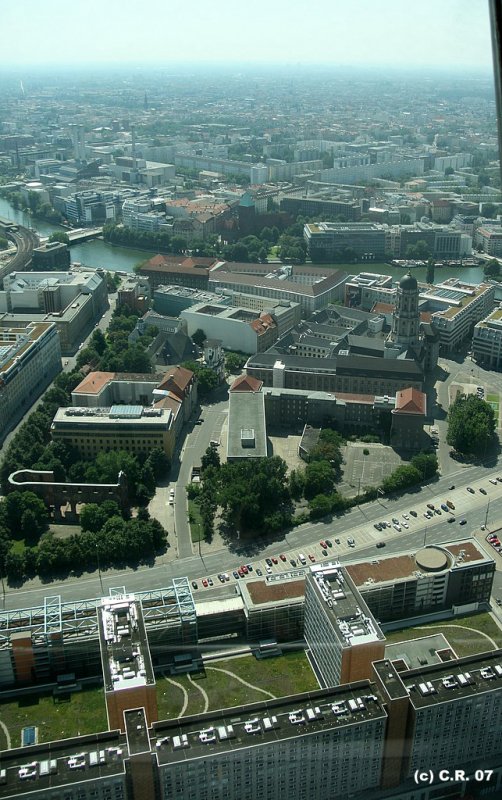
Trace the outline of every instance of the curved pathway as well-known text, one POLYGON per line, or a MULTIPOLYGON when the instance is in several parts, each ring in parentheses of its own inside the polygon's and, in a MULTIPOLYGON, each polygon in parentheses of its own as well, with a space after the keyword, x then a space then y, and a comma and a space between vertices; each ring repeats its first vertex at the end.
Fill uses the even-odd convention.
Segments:
POLYGON ((0 720, 0 727, 4 733, 4 734, 6 738, 7 745, 7 749, 11 749, 11 740, 9 732, 7 727, 4 722, 0 720))
POLYGON ((188 673, 187 672, 187 676, 190 683, 196 688, 200 691, 204 699, 205 705, 205 706, 202 713, 206 713, 208 711, 209 705, 209 698, 207 694, 203 688, 199 685, 194 682, 190 674, 188 673))
POLYGON ((276 696, 266 690, 252 684, 248 682, 239 676, 232 672, 228 670, 223 668, 219 668, 205 665, 205 669, 208 670, 208 669, 213 670, 224 673, 251 689, 262 693, 268 695, 272 699, 276 699, 276 696))
MULTIPOLYGON (((462 630, 467 630, 475 633, 486 638, 492 645, 495 650, 499 647, 491 637, 487 634, 477 629, 461 625, 448 624, 440 626, 446 628, 454 628, 462 630)), ((416 630, 427 630, 431 631, 431 627, 421 626, 417 626, 416 630)))
POLYGON ((163 673, 163 675, 167 682, 180 689, 183 693, 184 700, 182 709, 178 717, 178 718, 182 717, 185 713, 188 705, 189 699, 187 691, 183 685, 168 677, 163 673))

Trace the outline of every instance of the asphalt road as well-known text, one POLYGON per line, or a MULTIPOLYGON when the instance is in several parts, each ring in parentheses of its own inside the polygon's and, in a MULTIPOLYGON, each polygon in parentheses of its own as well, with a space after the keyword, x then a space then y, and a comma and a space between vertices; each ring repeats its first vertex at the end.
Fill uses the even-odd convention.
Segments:
MULTIPOLYGON (((454 477, 455 490, 448 490, 453 477, 443 478, 413 493, 392 499, 386 499, 353 509, 346 515, 333 521, 304 525, 280 538, 274 543, 257 541, 245 547, 238 541, 233 549, 225 549, 203 556, 193 555, 165 564, 125 571, 103 572, 101 578, 98 574, 70 578, 63 582, 42 584, 37 580, 18 588, 6 587, 4 609, 13 609, 42 604, 45 596, 58 594, 66 601, 97 597, 107 593, 111 587, 122 587, 131 592, 164 587, 175 577, 187 576, 200 584, 195 596, 215 589, 201 589, 201 577, 212 576, 215 586, 219 585, 216 575, 221 572, 232 573, 239 565, 251 563, 266 573, 264 558, 274 556, 279 562, 271 568, 274 574, 292 569, 288 559, 297 559, 300 552, 313 555, 318 561, 322 559, 319 541, 328 536, 333 543, 327 558, 339 557, 344 561, 389 554, 420 547, 424 545, 455 540, 477 533, 477 538, 483 540, 485 534, 480 534, 480 526, 487 521, 489 530, 502 527, 502 483, 493 486, 488 479, 498 473, 482 468, 462 470, 454 477), (380 533, 373 528, 374 522, 400 517, 415 508, 419 516, 408 519, 409 529, 398 533, 392 528, 380 533), (455 505, 456 522, 449 524, 445 512, 428 521, 422 517, 428 503, 439 504, 449 498, 455 505), (349 548, 346 540, 350 535, 355 539, 356 545, 354 549, 349 548), (386 549, 377 550, 375 546, 378 541, 386 541, 386 549), (466 485, 476 488, 474 495, 467 492, 466 485), (286 564, 277 557, 282 553, 286 555, 286 564), (459 519, 467 519, 466 525, 459 526, 459 519), (486 495, 479 493, 479 486, 485 487, 486 495), (335 545, 334 538, 340 538, 340 545, 335 545)), ((498 568, 502 569, 502 556, 486 547, 496 560, 498 568)), ((234 581, 232 576, 227 588, 231 592, 234 581)), ((502 584, 497 575, 496 594, 502 584)))

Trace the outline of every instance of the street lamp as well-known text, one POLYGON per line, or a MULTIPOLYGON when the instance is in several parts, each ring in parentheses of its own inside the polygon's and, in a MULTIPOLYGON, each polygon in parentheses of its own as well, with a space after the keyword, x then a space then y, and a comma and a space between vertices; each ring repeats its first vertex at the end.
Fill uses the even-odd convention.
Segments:
POLYGON ((95 546, 96 550, 97 562, 99 577, 101 589, 102 596, 104 595, 104 591, 101 572, 99 556, 99 547, 97 542, 95 546))
POLYGON ((489 510, 490 504, 490 500, 488 500, 487 505, 485 517, 485 524, 484 522, 485 528, 487 527, 489 510))

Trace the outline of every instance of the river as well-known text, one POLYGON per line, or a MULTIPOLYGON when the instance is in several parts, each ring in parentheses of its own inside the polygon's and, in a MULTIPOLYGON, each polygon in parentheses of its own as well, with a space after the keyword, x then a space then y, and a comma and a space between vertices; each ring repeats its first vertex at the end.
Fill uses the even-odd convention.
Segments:
MULTIPOLYGON (((100 239, 95 239, 71 247, 71 257, 73 262, 79 262, 84 265, 94 267, 101 267, 106 270, 132 272, 135 265, 152 257, 155 253, 138 249, 126 248, 110 244, 100 239)), ((19 210, 15 210, 5 198, 0 197, 0 217, 12 220, 23 226, 35 228, 42 237, 49 236, 52 232, 65 229, 44 221, 34 219, 27 213, 19 210)), ((469 267, 465 268, 436 268, 434 283, 439 283, 448 278, 460 277, 467 282, 478 284, 483 280, 483 267, 469 267)), ((397 280, 403 276, 403 269, 384 265, 384 272, 397 280)), ((426 281, 426 269, 413 269, 413 275, 420 281, 426 281)), ((353 271, 371 271, 371 265, 361 265, 353 265, 353 271)), ((336 269, 337 265, 326 265, 336 269)))

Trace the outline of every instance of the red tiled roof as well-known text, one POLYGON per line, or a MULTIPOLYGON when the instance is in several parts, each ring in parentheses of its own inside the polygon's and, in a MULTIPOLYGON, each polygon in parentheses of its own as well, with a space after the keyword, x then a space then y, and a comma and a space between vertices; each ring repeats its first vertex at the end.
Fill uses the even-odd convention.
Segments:
POLYGON ((194 375, 192 371, 182 367, 177 366, 173 366, 165 373, 161 381, 158 385, 157 389, 173 390, 177 389, 183 393, 193 378, 194 375))
POLYGON ((415 388, 409 387, 396 393, 396 400, 395 411, 402 413, 406 413, 424 415, 426 414, 426 395, 422 392, 415 388))
POLYGON ((102 390, 111 380, 115 378, 116 373, 110 372, 93 371, 88 374, 72 392, 83 394, 99 394, 102 390))
POLYGON ((229 391, 248 392, 256 392, 260 391, 263 385, 263 381, 259 380, 252 376, 243 375, 235 379, 230 388, 229 391))
POLYGON ((376 302, 371 309, 372 313, 388 313, 393 312, 395 307, 393 304, 384 302, 376 302))

